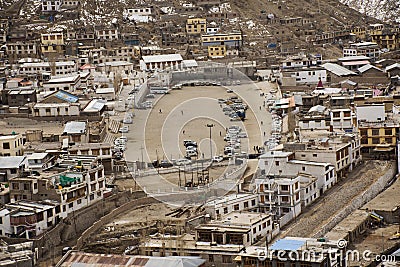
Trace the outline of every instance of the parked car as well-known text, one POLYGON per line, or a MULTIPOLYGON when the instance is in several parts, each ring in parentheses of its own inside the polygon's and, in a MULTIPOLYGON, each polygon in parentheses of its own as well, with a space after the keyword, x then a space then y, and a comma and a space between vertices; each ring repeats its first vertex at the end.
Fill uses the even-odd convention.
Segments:
POLYGON ((197 142, 193 141, 185 142, 184 140, 184 145, 186 148, 191 147, 196 147, 197 149, 197 142))
POLYGON ((160 168, 168 168, 173 166, 173 164, 167 160, 162 160, 159 165, 160 168))
POLYGON ((226 92, 229 93, 233 93, 233 90, 231 89, 227 89, 226 92))
POLYGON ((128 126, 124 126, 120 128, 119 131, 121 133, 128 133, 129 131, 129 127, 128 126))
POLYGON ((214 156, 212 160, 214 162, 219 162, 223 161, 224 158, 221 156, 214 156))
POLYGON ((196 157, 198 155, 197 150, 189 149, 191 150, 186 150, 186 157, 196 157))
POLYGON ((175 165, 180 166, 182 166, 187 165, 192 163, 191 160, 184 158, 183 159, 179 159, 175 161, 175 165))
POLYGON ((122 122, 125 124, 132 124, 133 122, 133 121, 132 117, 126 116, 123 120, 122 122))

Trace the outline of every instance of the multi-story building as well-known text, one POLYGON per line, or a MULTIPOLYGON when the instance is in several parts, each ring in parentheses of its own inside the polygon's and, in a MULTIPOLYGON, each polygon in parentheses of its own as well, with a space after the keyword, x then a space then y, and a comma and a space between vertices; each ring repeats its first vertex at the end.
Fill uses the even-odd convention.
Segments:
POLYGON ((61 218, 61 212, 59 203, 50 200, 37 202, 23 200, 15 203, 6 204, 4 208, 0 212, 0 227, 2 230, 2 236, 32 238, 38 236, 59 222, 61 218))
MULTIPOLYGON (((297 217, 301 212, 301 207, 300 182, 299 177, 295 176, 289 177, 274 175, 276 176, 261 176, 255 180, 256 191, 259 196, 259 201, 260 209, 264 211, 270 212, 276 217, 273 219, 277 220, 285 215, 291 219, 297 217)), ((281 226, 285 224, 288 221, 282 222, 281 220, 281 226)))
POLYGON ((229 213, 234 212, 250 211, 258 208, 258 196, 253 194, 230 194, 206 203, 205 205, 205 209, 208 214, 210 214, 211 218, 218 218, 218 219, 222 216, 224 216, 229 213))
POLYGON ((201 36, 202 45, 205 46, 216 46, 220 45, 231 46, 238 48, 240 48, 243 44, 243 37, 241 32, 236 32, 238 33, 226 33, 210 34, 206 34, 201 36))
POLYGON ((51 12, 53 12, 54 13, 59 11, 63 3, 63 0, 42 0, 41 6, 42 8, 42 12, 46 13, 51 12))
POLYGON ((399 32, 389 31, 383 31, 382 33, 374 35, 371 35, 372 40, 378 44, 380 48, 385 48, 391 50, 395 50, 399 48, 400 46, 400 34, 399 32))
POLYGON ((19 42, 13 43, 7 42, 6 47, 7 47, 6 52, 8 55, 12 55, 17 57, 18 58, 27 57, 38 58, 40 54, 39 55, 39 50, 36 43, 34 42, 19 42))
POLYGON ((353 56, 365 56, 369 57, 373 59, 376 59, 380 57, 380 49, 377 43, 375 42, 362 42, 358 43, 354 43, 352 44, 348 47, 343 49, 343 55, 344 57, 353 56))
POLYGON ((207 47, 208 51, 208 57, 213 58, 222 58, 226 56, 226 54, 227 50, 225 45, 212 45, 214 46, 209 46, 207 47))
POLYGON ((63 75, 70 74, 76 71, 77 70, 76 63, 72 61, 59 61, 55 62, 44 62, 24 63, 19 66, 18 73, 21 75, 41 75, 44 73, 48 73, 52 75, 63 75))
POLYGON ((0 158, 0 182, 6 182, 13 178, 21 176, 24 170, 26 157, 24 156, 3 156, 1 157, 0 158))
POLYGON ((186 24, 186 32, 189 34, 202 34, 206 33, 207 29, 207 22, 205 18, 188 18, 186 24))
POLYGON ((208 242, 211 244, 218 244, 222 245, 231 244, 247 246, 253 244, 262 238, 266 236, 268 241, 270 240, 274 225, 271 215, 267 214, 243 212, 233 212, 223 216, 222 220, 211 221, 196 227, 196 242, 208 242))
POLYGON ((332 164, 335 168, 338 178, 342 178, 357 165, 361 162, 361 152, 360 139, 358 138, 358 134, 349 134, 351 133, 341 136, 332 137, 332 139, 328 138, 324 138, 320 140, 312 139, 314 140, 307 143, 295 143, 296 145, 291 144, 293 143, 284 144, 284 149, 295 152, 295 158, 301 160, 320 162, 326 162, 332 164))
POLYGON ((10 198, 12 203, 21 199, 25 200, 38 201, 42 199, 49 199, 58 203, 61 209, 60 218, 66 218, 68 214, 90 205, 102 199, 106 188, 105 181, 104 169, 103 165, 91 163, 91 165, 85 165, 84 159, 78 160, 75 164, 67 163, 72 169, 56 174, 43 174, 40 176, 33 176, 21 178, 16 178, 10 179, 10 198))
POLYGON ((0 156, 22 156, 23 154, 23 138, 21 134, 13 134, 9 135, 4 135, 0 136, 0 156))
POLYGON ((296 177, 300 173, 304 173, 309 174, 317 178, 317 184, 318 190, 322 193, 333 186, 337 182, 337 178, 335 168, 332 164, 324 162, 320 162, 301 160, 295 160, 295 153, 291 152, 274 151, 270 151, 260 156, 258 167, 260 171, 260 176, 265 177, 283 176, 286 177, 296 177))
POLYGON ((36 153, 28 154, 27 157, 27 163, 26 170, 27 170, 34 172, 39 173, 54 166, 55 162, 55 156, 51 154, 44 152, 40 153, 36 153))
POLYGON ((330 125, 334 128, 332 129, 347 130, 352 131, 354 127, 353 120, 354 119, 352 115, 351 109, 347 108, 343 108, 341 109, 331 109, 330 114, 331 123, 330 125))
POLYGON ((114 27, 98 26, 96 26, 95 29, 95 35, 97 40, 106 41, 118 40, 119 38, 119 33, 118 28, 114 27))
POLYGON ((65 45, 63 32, 51 32, 53 33, 49 33, 41 34, 41 51, 44 55, 48 56, 56 54, 64 54, 65 52, 65 45))
POLYGON ((380 157, 387 157, 391 158, 394 154, 393 151, 395 150, 400 127, 399 123, 393 119, 389 119, 386 117, 384 104, 380 104, 374 105, 357 106, 356 109, 358 127, 361 139, 361 152, 380 157))

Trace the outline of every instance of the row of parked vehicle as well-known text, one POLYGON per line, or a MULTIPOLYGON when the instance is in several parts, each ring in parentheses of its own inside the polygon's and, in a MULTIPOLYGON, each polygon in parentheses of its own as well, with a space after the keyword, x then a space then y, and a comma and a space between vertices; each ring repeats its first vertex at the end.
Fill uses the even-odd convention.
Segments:
POLYGON ((117 159, 121 159, 123 158, 123 154, 126 149, 127 138, 126 136, 122 136, 114 140, 114 157, 117 159))
POLYGON ((272 149, 279 145, 280 141, 282 137, 281 135, 282 129, 282 120, 281 116, 277 114, 275 109, 273 109, 273 104, 275 103, 276 95, 277 91, 272 89, 266 98, 268 108, 269 106, 269 111, 271 112, 272 118, 271 137, 266 141, 264 145, 269 149, 272 149))
POLYGON ((238 121, 243 120, 245 119, 245 115, 247 108, 248 108, 246 104, 244 104, 242 100, 236 96, 231 96, 231 97, 225 100, 226 99, 218 99, 218 103, 220 104, 225 115, 229 116, 230 120, 233 121, 238 121))
POLYGON ((241 150, 241 139, 243 138, 247 138, 247 134, 243 131, 242 131, 241 127, 237 126, 238 125, 233 125, 228 128, 225 136, 223 140, 227 142, 227 144, 224 148, 224 154, 229 157, 235 156, 239 156, 240 154, 245 152, 240 152, 241 150))

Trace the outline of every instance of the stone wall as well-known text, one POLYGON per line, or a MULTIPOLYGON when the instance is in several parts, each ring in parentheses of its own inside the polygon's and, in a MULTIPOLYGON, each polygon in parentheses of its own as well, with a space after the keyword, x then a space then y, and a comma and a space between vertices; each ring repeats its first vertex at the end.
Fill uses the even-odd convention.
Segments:
POLYGON ((114 210, 138 199, 139 200, 145 196, 144 192, 140 191, 134 192, 124 191, 111 196, 101 201, 99 201, 88 207, 74 212, 50 230, 33 240, 35 248, 38 248, 39 260, 54 256, 53 253, 58 254, 62 251, 54 251, 54 247, 67 244, 67 243, 76 239, 81 236, 81 234, 93 225, 98 220, 102 217, 110 213, 114 210))
POLYGON ((397 174, 397 166, 393 161, 391 165, 388 169, 379 179, 362 193, 354 198, 351 203, 340 211, 313 236, 313 237, 317 238, 323 236, 341 221, 354 211, 360 208, 375 197, 381 192, 385 189, 385 187, 390 180, 397 174))

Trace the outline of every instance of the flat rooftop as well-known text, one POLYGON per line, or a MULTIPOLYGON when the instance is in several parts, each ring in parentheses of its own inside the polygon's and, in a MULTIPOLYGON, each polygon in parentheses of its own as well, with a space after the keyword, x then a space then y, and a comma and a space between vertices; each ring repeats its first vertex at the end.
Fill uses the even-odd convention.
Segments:
POLYGON ((400 179, 397 179, 392 186, 387 189, 381 193, 379 195, 363 206, 363 209, 366 209, 374 211, 394 211, 398 209, 400 209, 400 194, 399 196, 400 188, 400 179))

